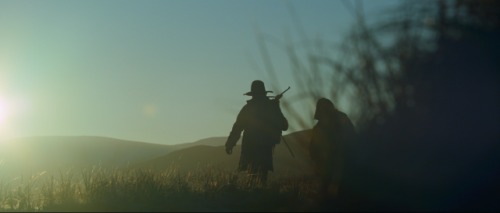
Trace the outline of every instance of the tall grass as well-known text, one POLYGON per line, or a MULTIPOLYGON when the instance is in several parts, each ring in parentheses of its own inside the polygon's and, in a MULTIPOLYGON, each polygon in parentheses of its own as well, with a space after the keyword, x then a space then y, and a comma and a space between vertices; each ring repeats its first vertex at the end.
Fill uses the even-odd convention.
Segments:
POLYGON ((49 174, 41 174, 33 176, 26 180, 17 179, 20 183, 15 185, 10 182, 3 182, 0 186, 0 211, 300 211, 311 210, 314 205, 314 180, 307 176, 270 176, 268 182, 264 184, 259 182, 243 173, 222 170, 215 167, 192 173, 180 173, 174 168, 163 171, 157 171, 148 169, 130 170, 107 170, 95 168, 78 172, 70 171, 56 176, 49 174))

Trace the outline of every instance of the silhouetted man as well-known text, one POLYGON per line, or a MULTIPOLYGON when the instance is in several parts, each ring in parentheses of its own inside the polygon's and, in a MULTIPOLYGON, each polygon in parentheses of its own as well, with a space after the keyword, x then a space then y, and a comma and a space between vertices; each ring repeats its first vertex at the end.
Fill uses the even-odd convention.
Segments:
POLYGON ((345 113, 338 111, 330 100, 323 98, 318 100, 314 119, 318 120, 318 123, 314 126, 310 143, 310 156, 316 164, 315 167, 316 174, 321 182, 320 187, 320 195, 322 199, 327 199, 337 194, 338 190, 338 186, 342 176, 342 172, 344 165, 344 159, 345 145, 353 140, 355 136, 355 129, 352 123, 345 113))
POLYGON ((279 100, 270 100, 267 94, 272 91, 266 91, 263 81, 256 80, 251 83, 251 91, 243 95, 252 96, 252 99, 247 101, 247 104, 242 108, 232 129, 225 145, 227 154, 232 154, 232 150, 239 139, 242 131, 244 131, 243 135, 241 153, 239 164, 239 170, 248 172, 253 177, 257 178, 264 183, 267 179, 268 170, 273 171, 272 152, 274 146, 280 142, 281 132, 288 129, 288 124, 287 120, 282 113, 279 104, 279 100))

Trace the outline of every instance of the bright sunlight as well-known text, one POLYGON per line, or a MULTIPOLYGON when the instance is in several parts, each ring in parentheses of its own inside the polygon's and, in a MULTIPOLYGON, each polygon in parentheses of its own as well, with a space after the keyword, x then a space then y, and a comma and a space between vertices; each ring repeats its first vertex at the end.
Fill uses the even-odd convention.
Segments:
POLYGON ((3 123, 5 119, 6 113, 6 107, 5 103, 1 97, 0 98, 0 125, 3 124, 3 123))

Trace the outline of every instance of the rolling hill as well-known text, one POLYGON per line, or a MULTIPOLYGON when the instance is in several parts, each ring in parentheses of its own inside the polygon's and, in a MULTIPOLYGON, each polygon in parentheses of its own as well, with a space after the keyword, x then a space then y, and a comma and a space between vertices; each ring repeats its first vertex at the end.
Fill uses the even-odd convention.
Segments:
MULTIPOLYGON (((224 146, 208 146, 201 143, 192 143, 196 145, 194 146, 172 152, 167 155, 133 165, 129 168, 135 169, 140 168, 149 168, 157 170, 163 170, 171 168, 175 168, 179 171, 184 172, 192 172, 205 169, 208 165, 229 170, 236 170, 240 156, 241 146, 239 145, 234 148, 232 155, 226 155, 224 146)), ((309 131, 300 131, 285 136, 285 139, 296 157, 293 157, 286 146, 283 142, 276 146, 273 158, 274 159, 275 174, 297 174, 311 172, 312 167, 312 163, 309 157, 307 148, 309 131)))
MULTIPOLYGON (((227 137, 209 137, 211 138, 207 138, 199 140, 195 142, 178 144, 172 145, 177 150, 178 150, 191 147, 200 145, 211 146, 224 146, 227 139, 227 137)), ((237 142, 241 142, 241 138, 240 140, 237 142)))
MULTIPOLYGON (((77 137, 63 136, 47 136, 43 137, 29 137, 3 141, 0 144, 0 176, 10 176, 29 175, 44 171, 51 172, 57 174, 61 171, 65 172, 73 167, 77 172, 81 169, 97 166, 108 169, 123 167, 156 158, 177 150, 181 149, 199 144, 204 144, 204 139, 193 143, 174 145, 164 145, 123 140, 103 137, 81 136, 77 137)), ((225 138, 220 137, 219 140, 225 142, 225 138)), ((212 144, 209 139, 206 144, 212 144)))
MULTIPOLYGON (((194 171, 198 168, 205 168, 209 164, 233 170, 237 168, 240 150, 240 146, 235 146, 233 155, 226 155, 223 147, 228 137, 215 137, 203 139, 196 142, 172 145, 164 145, 115 139, 103 137, 83 136, 46 136, 44 137, 29 137, 9 140, 0 142, 0 177, 16 177, 22 175, 26 176, 45 171, 57 175, 61 172, 66 172, 71 168, 78 173, 83 169, 91 169, 94 165, 104 169, 127 168, 144 168, 165 169, 174 164, 181 171, 194 171)), ((310 163, 306 148, 307 140, 306 131, 301 131, 284 136, 296 156, 293 159, 283 142, 276 146, 274 160, 276 173, 292 172, 296 173, 310 169, 310 163)))

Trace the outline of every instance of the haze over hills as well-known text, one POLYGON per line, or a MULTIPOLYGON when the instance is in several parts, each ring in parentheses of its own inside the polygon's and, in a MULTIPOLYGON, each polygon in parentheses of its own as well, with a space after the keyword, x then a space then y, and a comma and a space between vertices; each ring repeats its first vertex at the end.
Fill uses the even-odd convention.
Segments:
MULTIPOLYGON (((212 166, 218 168, 222 168, 226 170, 233 171, 238 167, 241 149, 241 144, 234 147, 232 155, 226 155, 224 146, 215 146, 197 145, 191 147, 174 151, 166 155, 130 166, 131 169, 144 168, 149 168, 157 170, 162 170, 174 168, 182 172, 194 172, 198 170, 202 170, 212 166)), ((312 162, 310 159, 307 148, 309 131, 300 131, 285 136, 285 139, 296 157, 293 157, 283 141, 276 146, 273 157, 274 161, 275 174, 299 174, 311 172, 312 166, 312 162)), ((215 140, 211 140, 212 144, 216 144, 215 140)))
POLYGON ((48 136, 44 137, 33 137, 21 138, 0 142, 0 158, 3 162, 0 166, 0 173, 3 175, 16 176, 22 174, 33 174, 44 171, 52 172, 58 174, 60 169, 63 172, 68 170, 72 167, 77 170, 88 167, 97 166, 108 169, 119 167, 124 167, 128 164, 133 164, 155 158, 169 153, 178 149, 176 146, 172 146, 140 142, 122 140, 103 137, 81 136, 74 137, 64 136, 48 136))
MULTIPOLYGON (((199 140, 195 142, 178 144, 172 145, 173 146, 177 149, 182 149, 200 145, 211 146, 224 146, 226 141, 227 141, 227 137, 209 137, 211 138, 207 138, 199 140)), ((241 138, 238 142, 239 143, 241 142, 241 138)))
MULTIPOLYGON (((0 143, 0 177, 8 176, 13 177, 23 175, 31 175, 45 171, 58 175, 60 171, 65 172, 72 168, 76 172, 96 166, 107 169, 123 168, 129 166, 129 168, 146 168, 165 169, 169 166, 176 165, 180 171, 195 171, 199 164, 202 168, 208 164, 219 165, 226 169, 236 169, 240 152, 240 146, 235 147, 233 155, 226 155, 223 147, 228 137, 215 137, 203 139, 196 142, 172 145, 164 145, 115 139, 103 137, 81 136, 74 137, 66 136, 47 136, 45 137, 31 137, 8 140, 0 143)), ((276 146, 274 158, 276 173, 286 169, 295 172, 309 169, 308 158, 305 145, 304 132, 297 132, 284 136, 297 158, 293 158, 283 142, 276 146)))

